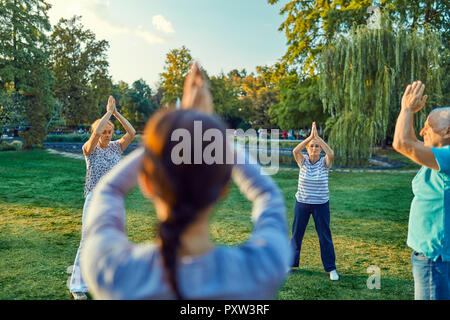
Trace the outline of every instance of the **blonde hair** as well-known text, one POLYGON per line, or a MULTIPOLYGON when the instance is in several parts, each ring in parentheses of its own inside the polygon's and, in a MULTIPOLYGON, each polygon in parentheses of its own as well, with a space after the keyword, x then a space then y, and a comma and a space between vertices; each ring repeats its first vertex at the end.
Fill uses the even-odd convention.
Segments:
POLYGON ((318 147, 322 149, 320 145, 316 139, 312 139, 306 146, 307 150, 308 149, 310 148, 310 144, 314 141, 320 146, 318 147))
MULTIPOLYGON (((101 120, 102 119, 98 119, 92 123, 90 129, 90 133, 92 134, 98 125, 101 120)), ((111 126, 114 131, 114 124, 110 121, 108 120, 107 124, 111 126)))

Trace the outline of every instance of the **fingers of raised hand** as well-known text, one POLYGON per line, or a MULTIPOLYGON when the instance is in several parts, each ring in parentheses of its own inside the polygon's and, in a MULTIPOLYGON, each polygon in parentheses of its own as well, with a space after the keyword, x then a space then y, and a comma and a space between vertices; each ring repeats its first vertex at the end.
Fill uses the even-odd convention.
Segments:
POLYGON ((405 95, 411 94, 410 93, 412 89, 412 85, 410 83, 406 88, 404 94, 405 95))
POLYGON ((417 91, 417 95, 420 97, 423 95, 425 87, 425 85, 421 83, 418 88, 417 91))
POLYGON ((424 96, 423 97, 421 102, 421 106, 422 106, 426 103, 428 96, 426 95, 424 96))

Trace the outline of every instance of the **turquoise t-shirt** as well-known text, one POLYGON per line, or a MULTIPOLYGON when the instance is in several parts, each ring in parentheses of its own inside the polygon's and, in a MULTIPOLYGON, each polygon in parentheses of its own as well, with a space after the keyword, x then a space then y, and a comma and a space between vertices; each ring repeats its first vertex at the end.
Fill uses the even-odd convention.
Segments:
POLYGON ((433 170, 423 166, 412 181, 412 188, 414 195, 410 211, 407 245, 414 250, 422 253, 429 258, 435 261, 441 256, 443 261, 450 261, 450 158, 450 146, 445 146, 441 148, 431 148, 439 166, 439 170, 433 170))

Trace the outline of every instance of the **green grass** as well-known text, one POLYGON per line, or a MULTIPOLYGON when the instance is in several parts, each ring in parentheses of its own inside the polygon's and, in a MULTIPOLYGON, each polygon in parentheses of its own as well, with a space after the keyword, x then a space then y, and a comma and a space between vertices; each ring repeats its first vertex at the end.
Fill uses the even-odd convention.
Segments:
MULTIPOLYGON (((331 227, 335 246, 337 267, 341 277, 340 281, 331 282, 322 267, 317 236, 312 218, 305 234, 299 270, 289 275, 279 291, 277 299, 413 299, 413 282, 410 263, 410 251, 406 245, 409 206, 412 199, 411 183, 414 173, 355 173, 333 172, 330 176, 330 189, 331 227), (367 269, 371 264, 381 268, 381 290, 370 290, 366 288, 367 269)), ((0 299, 72 299, 65 284, 69 276, 66 271, 73 263, 80 237, 85 165, 83 161, 52 155, 42 150, 0 152, 0 299)), ((241 243, 248 238, 252 229, 250 218, 251 205, 233 184, 226 199, 220 202, 216 208, 212 219, 211 236, 216 243, 231 245, 241 243)), ((156 222, 154 206, 135 189, 127 198, 127 231, 131 241, 144 242, 154 240, 156 222)), ((280 171, 274 178, 285 196, 290 230, 293 218, 298 171, 280 171)))

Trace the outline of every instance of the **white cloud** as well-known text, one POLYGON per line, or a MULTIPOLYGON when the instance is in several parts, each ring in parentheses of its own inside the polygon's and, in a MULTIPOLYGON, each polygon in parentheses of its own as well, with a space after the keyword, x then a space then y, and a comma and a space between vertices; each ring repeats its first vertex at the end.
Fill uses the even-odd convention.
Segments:
POLYGON ((152 23, 153 25, 157 30, 162 32, 166 34, 170 34, 175 32, 172 25, 170 21, 166 20, 163 16, 159 14, 152 17, 152 23))
POLYGON ((52 6, 49 12, 49 17, 52 24, 56 24, 60 18, 70 18, 76 15, 82 16, 82 22, 84 26, 94 32, 97 36, 97 38, 109 38, 115 35, 120 35, 129 33, 129 29, 116 21, 109 13, 109 8, 110 4, 109 1, 95 0, 80 0, 76 1, 58 0, 47 0, 52 6))
MULTIPOLYGON (((131 35, 139 38, 150 44, 161 44, 166 42, 165 38, 156 34, 151 30, 141 27, 128 27, 121 24, 118 20, 110 15, 110 2, 103 0, 79 0, 75 1, 59 0, 47 0, 53 6, 49 12, 49 19, 54 26, 60 18, 70 18, 77 14, 82 16, 81 20, 83 25, 95 33, 98 39, 102 39, 111 40, 114 36, 121 35, 131 35)), ((170 34, 175 32, 170 22, 165 19, 162 15, 159 14, 152 17, 152 23, 155 29, 165 34, 170 34)))
POLYGON ((135 34, 139 37, 151 44, 160 44, 165 42, 166 41, 162 38, 156 35, 152 32, 150 30, 146 30, 141 27, 143 26, 139 26, 135 31, 135 34))

